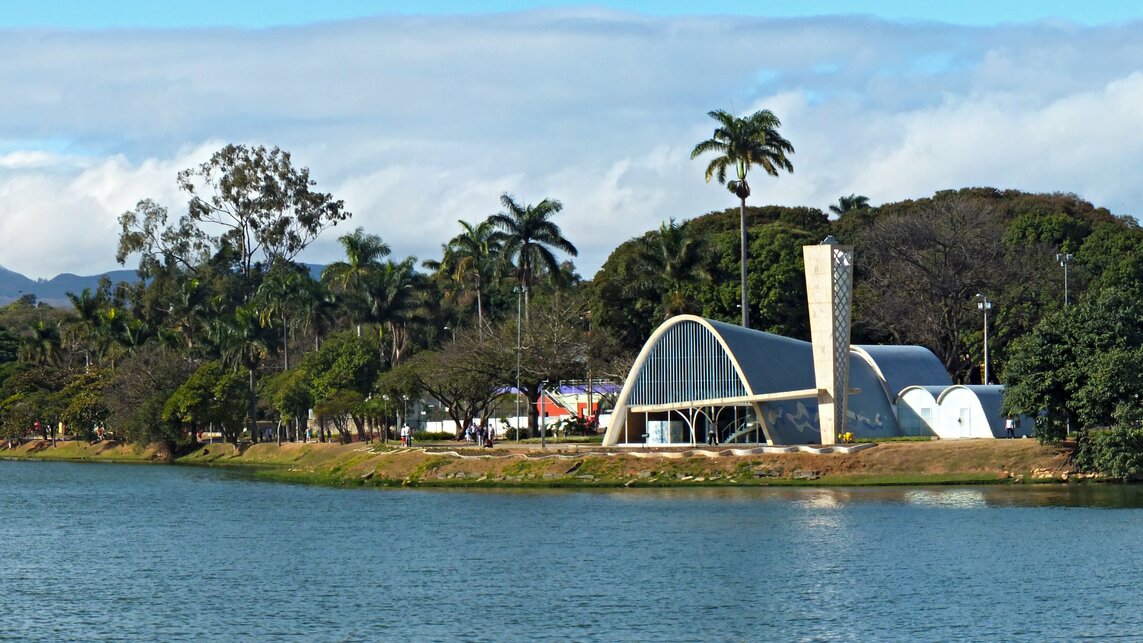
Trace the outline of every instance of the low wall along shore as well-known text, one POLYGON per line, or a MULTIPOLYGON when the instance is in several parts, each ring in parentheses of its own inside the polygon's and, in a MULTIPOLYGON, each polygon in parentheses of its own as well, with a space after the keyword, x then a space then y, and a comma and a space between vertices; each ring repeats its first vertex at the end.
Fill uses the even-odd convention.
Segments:
POLYGON ((491 450, 470 447, 465 443, 439 443, 406 449, 392 444, 262 443, 239 449, 226 443, 207 444, 177 460, 157 447, 143 448, 111 442, 98 443, 29 441, 14 448, 0 448, 0 458, 124 462, 177 462, 181 464, 253 467, 254 475, 270 479, 342 486, 530 486, 569 487, 822 485, 1005 483, 1076 479, 1068 463, 1069 450, 1026 440, 972 440, 920 442, 893 442, 863 446, 854 452, 762 452, 758 449, 706 448, 679 450, 611 449, 582 445, 549 445, 546 449, 499 444, 491 450))

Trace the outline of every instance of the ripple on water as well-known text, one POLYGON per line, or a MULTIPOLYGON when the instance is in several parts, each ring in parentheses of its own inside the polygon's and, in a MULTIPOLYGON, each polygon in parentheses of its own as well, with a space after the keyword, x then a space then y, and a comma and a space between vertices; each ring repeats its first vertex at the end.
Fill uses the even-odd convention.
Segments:
POLYGON ((1141 560, 1136 544, 1143 521, 1141 492, 1124 487, 665 490, 593 492, 384 491, 331 489, 262 483, 223 471, 177 467, 0 462, 0 542, 6 547, 0 567, 0 635, 23 640, 560 640, 1032 640, 1143 636, 1143 601, 1134 589, 1141 560))

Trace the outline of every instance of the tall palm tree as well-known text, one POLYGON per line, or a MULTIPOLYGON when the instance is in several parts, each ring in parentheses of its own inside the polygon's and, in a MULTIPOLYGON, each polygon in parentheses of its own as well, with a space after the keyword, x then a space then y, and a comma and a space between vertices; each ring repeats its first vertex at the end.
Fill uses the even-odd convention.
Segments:
POLYGON ((60 352, 60 340, 59 325, 47 322, 40 319, 31 327, 29 335, 23 338, 19 351, 21 361, 38 365, 53 365, 58 363, 60 352))
POLYGON ((714 177, 740 199, 740 253, 742 326, 749 327, 749 312, 747 292, 747 235, 745 217, 746 200, 752 193, 746 178, 750 169, 756 164, 771 176, 778 176, 779 169, 793 173, 793 167, 786 154, 794 154, 794 147, 776 132, 781 122, 771 111, 763 109, 745 117, 736 117, 723 110, 712 111, 707 114, 718 122, 712 137, 696 145, 691 154, 692 159, 709 152, 718 154, 708 165, 705 175, 707 183, 714 177), (727 181, 728 168, 733 167, 737 178, 727 181))
POLYGON ((673 218, 667 223, 662 223, 656 236, 645 238, 640 249, 640 258, 650 270, 650 277, 653 281, 652 287, 660 292, 664 319, 686 312, 687 304, 683 288, 700 277, 710 277, 702 263, 701 240, 693 235, 688 223, 677 224, 673 218))
POLYGON ((563 237, 560 229, 551 219, 564 207, 559 201, 546 199, 535 205, 517 203, 511 195, 506 193, 501 196, 501 203, 505 211, 489 216, 488 221, 503 233, 504 252, 506 257, 514 258, 517 279, 523 288, 526 310, 538 268, 545 268, 550 275, 557 275, 560 271, 560 265, 552 250, 560 250, 573 257, 578 256, 578 251, 570 241, 563 237))
POLYGON ((409 327, 419 313, 420 304, 416 295, 423 290, 419 287, 421 276, 415 271, 416 257, 408 257, 400 262, 388 261, 382 264, 371 280, 368 291, 371 304, 371 317, 381 324, 380 332, 388 331, 390 342, 390 365, 397 365, 401 360, 409 340, 409 327))
POLYGON ((306 267, 284 262, 269 271, 259 287, 254 299, 259 315, 259 321, 264 327, 280 323, 283 359, 283 370, 289 370, 289 355, 290 331, 299 325, 298 320, 310 304, 309 299, 313 297, 316 285, 306 267))
POLYGON ((869 198, 863 195, 850 194, 852 195, 839 197, 837 205, 830 205, 829 210, 833 213, 839 216, 850 211, 855 210, 870 209, 869 198))
POLYGON ((94 292, 89 288, 84 288, 82 292, 78 295, 70 291, 65 294, 73 306, 73 321, 71 326, 77 333, 84 349, 85 363, 85 369, 89 369, 91 365, 91 352, 97 340, 99 323, 101 319, 100 312, 106 302, 105 292, 99 291, 94 292))
POLYGON ((494 279, 500 266, 503 247, 503 233, 498 232, 490 219, 474 225, 459 220, 463 232, 452 238, 445 247, 444 257, 437 268, 439 274, 446 274, 455 282, 462 284, 471 284, 476 298, 478 318, 478 327, 482 335, 484 326, 483 303, 483 288, 494 279))
POLYGON ((369 308, 367 297, 368 284, 381 265, 381 259, 388 256, 392 249, 377 235, 365 233, 362 227, 358 227, 353 233, 341 236, 338 240, 344 248, 347 260, 343 262, 335 262, 328 265, 321 274, 321 280, 334 292, 341 295, 347 306, 351 317, 357 324, 357 334, 361 336, 361 324, 369 308))

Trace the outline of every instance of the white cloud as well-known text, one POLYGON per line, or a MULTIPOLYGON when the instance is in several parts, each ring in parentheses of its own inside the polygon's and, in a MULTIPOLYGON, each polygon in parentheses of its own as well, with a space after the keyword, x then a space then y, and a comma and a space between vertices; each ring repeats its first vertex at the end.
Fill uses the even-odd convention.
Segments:
POLYGON ((1143 23, 1096 27, 1043 23, 986 28, 885 22, 869 18, 654 18, 603 11, 538 11, 470 17, 395 17, 256 31, 225 29, 93 32, 0 31, 0 87, 0 235, 0 265, 35 276, 111 270, 117 235, 116 216, 148 196, 179 212, 186 201, 175 188, 175 175, 228 142, 281 145, 356 216, 321 239, 303 259, 324 262, 341 256, 335 237, 359 225, 387 239, 397 256, 434 257, 462 220, 476 221, 497 210, 504 191, 530 204, 548 196, 566 203, 557 221, 580 249, 579 272, 590 277, 615 245, 672 217, 683 218, 734 205, 725 188, 703 183, 703 163, 688 158, 693 145, 711 134, 710 109, 774 110, 795 148, 793 175, 754 178, 754 202, 825 207, 843 194, 864 193, 877 203, 973 185, 1071 191, 1122 214, 1143 212, 1143 193, 1130 173, 1141 158, 1131 135, 1140 129, 1143 80, 1138 49, 1143 23))

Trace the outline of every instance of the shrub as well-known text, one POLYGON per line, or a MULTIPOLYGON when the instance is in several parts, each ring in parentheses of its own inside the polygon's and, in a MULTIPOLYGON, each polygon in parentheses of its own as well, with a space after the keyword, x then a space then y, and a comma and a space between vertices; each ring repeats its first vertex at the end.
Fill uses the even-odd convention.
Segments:
POLYGON ((1094 429, 1085 431, 1079 436, 1076 458, 1077 467, 1082 471, 1101 474, 1127 481, 1143 477, 1143 429, 1119 426, 1107 429, 1094 429))
POLYGON ((428 441, 436 441, 455 440, 456 437, 454 433, 445 431, 441 432, 418 431, 413 433, 414 444, 419 441, 421 442, 428 441))
POLYGON ((529 439, 531 436, 530 432, 527 427, 518 428, 512 427, 506 431, 505 439, 508 440, 513 441, 529 439))

